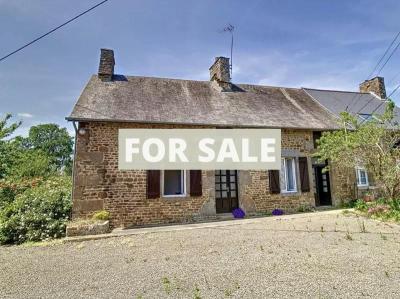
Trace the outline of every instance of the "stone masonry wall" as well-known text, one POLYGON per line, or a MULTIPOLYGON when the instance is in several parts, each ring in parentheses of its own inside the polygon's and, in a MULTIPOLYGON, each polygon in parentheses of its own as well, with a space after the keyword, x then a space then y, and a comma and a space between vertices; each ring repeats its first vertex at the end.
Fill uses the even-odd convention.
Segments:
MULTIPOLYGON (((295 193, 282 194, 271 194, 269 191, 269 179, 267 171, 248 171, 248 175, 241 175, 243 184, 244 177, 247 177, 246 183, 241 185, 241 191, 239 195, 241 203, 248 205, 248 210, 252 207, 252 212, 270 212, 274 209, 278 208, 290 212, 296 212, 301 207, 308 207, 315 206, 315 200, 313 190, 313 186, 310 186, 310 192, 304 193, 300 191, 295 193)), ((285 152, 291 152, 293 157, 302 156, 308 157, 308 165, 310 182, 312 182, 312 174, 310 154, 313 148, 312 135, 312 131, 294 130, 282 130, 282 155, 286 157, 285 152)), ((297 168, 297 185, 299 191, 300 189, 299 174, 297 168)), ((298 167, 297 162, 295 167, 298 167)))
MULTIPOLYGON (((190 128, 190 126, 168 125, 154 125, 127 123, 91 122, 89 123, 80 123, 78 127, 86 130, 85 136, 77 134, 74 172, 73 207, 73 218, 80 218, 90 217, 94 212, 103 209, 110 211, 112 227, 123 227, 171 223, 191 222, 196 218, 215 214, 214 171, 203 171, 203 195, 199 197, 189 197, 146 199, 146 171, 118 171, 118 128, 190 128)), ((301 205, 314 205, 314 197, 313 192, 302 193, 300 192, 288 195, 273 195, 269 193, 268 178, 268 171, 239 171, 239 203, 247 213, 258 212, 269 212, 275 208, 280 208, 290 211, 296 211, 301 205)), ((312 131, 282 130, 282 150, 288 150, 295 155, 308 157, 312 148, 312 131)), ((310 182, 312 175, 310 157, 309 160, 309 170, 310 182)))

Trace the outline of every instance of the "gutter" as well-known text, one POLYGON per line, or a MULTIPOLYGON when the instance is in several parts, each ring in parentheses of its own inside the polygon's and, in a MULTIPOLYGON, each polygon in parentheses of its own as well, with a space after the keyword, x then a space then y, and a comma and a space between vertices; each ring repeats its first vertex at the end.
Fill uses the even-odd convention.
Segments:
POLYGON ((320 131, 329 130, 336 130, 340 129, 339 126, 337 128, 325 127, 327 128, 315 127, 290 127, 278 126, 256 125, 251 125, 229 124, 201 123, 174 122, 156 121, 142 121, 132 120, 110 119, 105 119, 85 118, 68 117, 64 118, 68 121, 79 122, 112 122, 125 123, 148 124, 153 124, 176 125, 199 126, 217 127, 230 128, 228 127, 235 128, 260 128, 281 129, 304 130, 320 131))
MULTIPOLYGON (((77 141, 78 129, 75 121, 73 121, 73 126, 75 131, 74 144, 74 156, 72 168, 72 186, 71 199, 72 203, 74 201, 75 185, 76 174, 75 173, 76 159, 77 145, 77 141)), ((72 210, 71 212, 70 218, 72 221, 72 210)))

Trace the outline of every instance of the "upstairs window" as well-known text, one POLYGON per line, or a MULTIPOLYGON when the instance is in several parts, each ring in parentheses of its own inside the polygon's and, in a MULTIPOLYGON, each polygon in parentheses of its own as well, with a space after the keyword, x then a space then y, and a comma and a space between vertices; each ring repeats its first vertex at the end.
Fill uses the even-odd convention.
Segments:
POLYGON ((186 182, 185 175, 185 171, 183 170, 164 170, 163 173, 162 180, 163 192, 163 196, 167 197, 180 196, 185 196, 186 192, 186 188, 185 186, 186 182))
POLYGON ((292 192, 297 192, 296 171, 295 162, 295 158, 282 158, 281 163, 282 163, 281 168, 281 192, 285 193, 292 192))
POLYGON ((358 187, 365 187, 369 186, 368 175, 366 169, 362 167, 357 167, 356 170, 357 179, 357 183, 358 187))
POLYGON ((382 119, 381 121, 377 116, 370 114, 363 113, 359 113, 358 116, 359 119, 361 123, 366 122, 368 122, 372 120, 376 120, 381 123, 382 123, 382 119))

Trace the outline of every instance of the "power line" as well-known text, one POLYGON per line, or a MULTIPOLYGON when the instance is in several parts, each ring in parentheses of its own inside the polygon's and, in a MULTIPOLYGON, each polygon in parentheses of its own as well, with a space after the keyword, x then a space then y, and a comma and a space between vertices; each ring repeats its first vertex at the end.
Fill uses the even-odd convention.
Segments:
POLYGON ((395 52, 396 52, 400 45, 400 42, 399 42, 396 47, 395 47, 390 55, 386 60, 384 64, 382 65, 377 74, 378 76, 380 72, 381 72, 388 62, 392 57, 395 52))
POLYGON ((368 78, 372 76, 380 64, 383 60, 384 58, 387 54, 392 46, 400 35, 400 30, 396 35, 395 37, 387 48, 386 50, 372 71, 367 77, 368 78))
MULTIPOLYGON (((400 30, 395 36, 387 48, 384 53, 378 61, 371 73, 367 76, 367 80, 374 74, 376 70, 379 66, 390 50, 400 35, 400 30)), ((390 55, 383 65, 379 70, 377 74, 378 75, 386 65, 393 55, 400 45, 400 41, 390 55)), ((346 107, 346 111, 351 107, 360 99, 361 95, 359 94, 357 95, 358 94, 354 95, 350 102, 352 102, 346 107), (357 97, 356 101, 353 100, 357 97)), ((365 105, 356 113, 358 113, 369 104, 372 100, 372 97, 371 100, 365 105)))
POLYGON ((59 29, 70 23, 89 12, 96 8, 110 0, 104 0, 86 10, 74 17, 44 34, 38 37, 24 45, 19 48, 0 58, 0 62, 17 53, 18 52, 31 45, 43 38, 49 35, 59 29))
MULTIPOLYGON (((370 113, 372 114, 378 110, 383 104, 387 102, 388 101, 383 101, 370 113)), ((400 83, 389 95, 387 98, 390 98, 400 87, 400 83)))
POLYGON ((400 84, 398 85, 397 86, 397 87, 391 92, 387 98, 389 98, 400 88, 400 84))
MULTIPOLYGON (((397 50, 400 46, 400 41, 395 48, 393 50, 389 56, 386 60, 385 62, 381 67, 377 73, 378 76, 379 74, 386 65, 393 55, 397 50)), ((373 98, 372 98, 364 105, 363 106, 357 113, 357 114, 371 102, 373 98)), ((389 98, 393 93, 393 92, 388 96, 389 98)), ((358 97, 357 101, 359 99, 358 97)), ((376 111, 375 109, 374 111, 376 111)), ((396 89, 397 91, 397 88, 396 89)), ((359 96, 360 98, 360 95, 359 96)))

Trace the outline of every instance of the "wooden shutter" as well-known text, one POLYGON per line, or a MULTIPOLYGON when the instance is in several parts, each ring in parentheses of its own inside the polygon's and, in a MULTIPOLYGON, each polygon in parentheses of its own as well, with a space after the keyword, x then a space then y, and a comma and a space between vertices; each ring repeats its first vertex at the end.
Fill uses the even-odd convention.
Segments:
POLYGON ((202 174, 201 170, 190 170, 190 195, 193 196, 202 196, 202 174))
POLYGON ((304 192, 309 192, 310 190, 309 173, 308 168, 307 157, 299 157, 299 167, 301 186, 301 191, 304 192))
POLYGON ((147 173, 147 198, 151 199, 160 197, 160 170, 148 170, 147 173))
POLYGON ((270 170, 268 171, 269 177, 269 187, 270 191, 272 194, 276 194, 280 193, 280 180, 279 178, 280 174, 279 170, 270 170))

